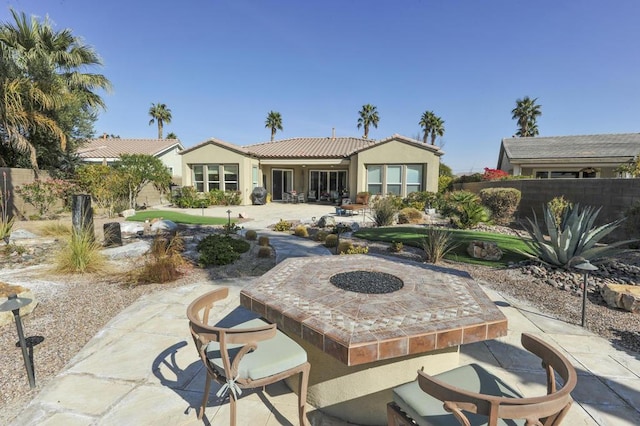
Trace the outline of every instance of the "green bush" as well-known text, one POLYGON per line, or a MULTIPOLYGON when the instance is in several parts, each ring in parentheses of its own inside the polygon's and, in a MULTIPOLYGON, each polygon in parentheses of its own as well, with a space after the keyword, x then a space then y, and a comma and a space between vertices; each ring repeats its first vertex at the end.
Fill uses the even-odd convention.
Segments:
POLYGON ((235 205, 240 205, 241 201, 241 195, 240 191, 224 191, 217 189, 213 189, 207 194, 207 198, 210 205, 222 206, 235 205))
POLYGON ((453 178, 449 176, 439 176, 438 179, 438 194, 442 194, 448 191, 452 190, 452 185, 454 178, 453 178))
POLYGON ((404 245, 403 247, 403 242, 399 241, 392 241, 391 245, 389 246, 388 250, 393 253, 398 253, 403 251, 404 245))
POLYGON ((398 214, 398 224, 412 224, 421 223, 423 219, 422 212, 414 208, 410 207, 403 208, 398 214))
POLYGON ((449 217, 452 224, 458 228, 465 229, 472 228, 483 222, 487 222, 490 217, 488 209, 481 205, 479 197, 474 193, 467 191, 455 191, 447 193, 440 209, 443 216, 449 217))
POLYGON ((182 187, 177 195, 173 197, 172 201, 177 207, 182 208, 205 208, 209 206, 209 198, 203 194, 197 192, 195 188, 191 186, 182 187))
POLYGON ((319 230, 316 234, 315 236, 315 240, 320 242, 324 242, 329 234, 328 232, 323 230, 319 230))
POLYGON ((346 253, 348 250, 353 249, 353 245, 351 242, 347 241, 340 241, 340 242, 337 247, 336 251, 340 254, 346 253))
POLYGON ((275 231, 280 232, 286 232, 290 231, 291 227, 292 226, 290 222, 280 219, 280 221, 279 222, 275 224, 274 229, 275 231))
POLYGON ((555 220, 556 225, 558 230, 561 225, 563 218, 568 209, 572 208, 573 204, 562 196, 552 198, 547 204, 547 208, 548 207, 555 220))
POLYGON ((245 238, 248 240, 249 240, 253 241, 257 239, 257 232, 254 230, 247 230, 245 234, 245 238))
POLYGON ((250 245, 246 241, 236 240, 227 235, 220 235, 214 234, 206 237, 199 242, 197 246, 197 249, 200 254, 199 259, 200 263, 205 266, 212 265, 224 265, 232 263, 240 257, 240 252, 235 249, 240 246, 236 241, 241 241, 248 246, 250 245))
POLYGON ((373 218, 377 226, 388 226, 393 224, 394 217, 398 209, 395 197, 381 197, 374 201, 373 210, 373 218))
POLYGON ((269 246, 270 241, 268 236, 260 236, 258 239, 258 245, 261 246, 269 246))
POLYGON ((502 225, 507 225, 514 220, 514 215, 519 205, 521 198, 521 191, 514 188, 486 188, 481 190, 479 194, 482 204, 491 211, 491 218, 495 224, 502 225))
POLYGON ((425 261, 431 263, 438 263, 444 256, 457 247, 457 244, 455 243, 451 232, 442 229, 432 228, 428 228, 425 234, 425 236, 422 242, 422 246, 425 254, 425 261))
POLYGON ((339 254, 342 255, 363 254, 367 254, 369 250, 367 246, 352 246, 344 252, 340 252, 339 254))
POLYGON ((294 235, 305 238, 309 236, 308 231, 306 226, 302 225, 297 225, 294 230, 294 235))
POLYGON ((403 207, 411 207, 416 209, 419 211, 423 211, 427 208, 435 208, 436 201, 439 196, 435 193, 427 191, 417 191, 409 194, 403 200, 403 207))
POLYGON ((271 248, 267 246, 263 246, 259 248, 257 256, 260 258, 267 258, 271 256, 271 248))
POLYGON ((332 247, 336 247, 338 244, 338 236, 335 234, 328 234, 325 240, 325 246, 330 248, 332 247))
POLYGON ((102 247, 100 243, 94 239, 93 229, 81 229, 80 231, 72 232, 63 248, 56 254, 55 262, 55 271, 63 273, 83 273, 102 272, 109 268, 106 258, 102 253, 102 247))

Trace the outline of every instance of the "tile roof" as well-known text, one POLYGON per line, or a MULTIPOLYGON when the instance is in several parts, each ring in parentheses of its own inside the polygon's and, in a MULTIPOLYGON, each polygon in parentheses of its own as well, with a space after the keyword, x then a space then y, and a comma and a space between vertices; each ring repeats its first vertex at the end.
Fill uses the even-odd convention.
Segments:
POLYGON ((502 140, 502 145, 510 160, 577 158, 630 157, 634 157, 640 153, 640 133, 629 133, 625 134, 607 134, 546 137, 506 138, 502 140))
POLYGON ((140 154, 157 155, 176 145, 183 149, 181 142, 177 139, 131 139, 109 138, 99 138, 90 140, 78 150, 79 157, 84 159, 93 158, 116 158, 123 154, 140 154))
POLYGON ((222 147, 228 149, 238 152, 242 154, 251 155, 252 153, 248 151, 248 150, 241 146, 237 145, 214 138, 211 138, 201 143, 189 148, 182 151, 181 154, 184 154, 199 148, 206 145, 211 144, 217 145, 222 147))

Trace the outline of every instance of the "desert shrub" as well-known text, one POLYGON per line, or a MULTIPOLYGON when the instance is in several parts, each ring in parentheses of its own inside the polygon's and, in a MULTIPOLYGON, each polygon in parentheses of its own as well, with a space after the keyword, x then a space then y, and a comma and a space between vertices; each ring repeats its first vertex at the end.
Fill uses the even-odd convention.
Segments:
POLYGON ((282 219, 280 219, 280 221, 274 225, 274 230, 278 232, 286 232, 290 231, 291 227, 291 223, 282 219))
POLYGON ((248 240, 253 241, 257 239, 257 232, 254 230, 247 230, 245 234, 245 238, 248 240))
POLYGON ((340 255, 365 254, 367 254, 369 250, 367 246, 352 246, 344 252, 340 252, 340 255))
POLYGON ((267 246, 263 246, 259 248, 257 256, 260 258, 267 258, 271 256, 271 248, 267 246))
POLYGON ((58 179, 49 179, 45 180, 36 180, 16 188, 16 193, 20 195, 26 203, 30 204, 37 209, 38 213, 41 217, 47 216, 50 212, 51 208, 55 202, 61 199, 66 203, 66 199, 69 195, 69 187, 76 187, 73 183, 58 179))
POLYGON ((294 235, 305 238, 309 236, 307 227, 303 225, 297 225, 294 229, 294 235))
POLYGON ((375 200, 373 207, 373 218, 377 226, 388 226, 393 224, 394 217, 396 213, 399 209, 396 205, 395 198, 393 197, 382 197, 375 200))
POLYGON ((186 263, 182 255, 184 248, 184 242, 181 236, 177 234, 173 236, 168 237, 157 235, 153 239, 150 251, 142 268, 134 272, 133 278, 133 282, 137 284, 148 283, 163 283, 173 281, 182 275, 180 268, 186 263))
POLYGON ((407 207, 403 209, 398 213, 398 224, 406 224, 411 223, 413 224, 422 222, 423 219, 422 212, 412 207, 407 207))
POLYGON ((452 189, 452 185, 454 178, 449 176, 439 176, 438 179, 438 194, 442 194, 452 189))
POLYGON ((336 247, 338 244, 338 236, 335 234, 328 234, 325 240, 325 246, 328 247, 336 247))
POLYGON ((422 245, 425 256, 425 261, 431 263, 438 263, 443 257, 458 246, 454 241, 451 232, 442 229, 432 228, 427 228, 425 235, 422 241, 422 245))
POLYGON ((107 263, 106 259, 101 252, 102 246, 95 239, 92 230, 86 229, 81 229, 80 231, 72 232, 68 239, 56 256, 54 263, 54 268, 57 272, 66 273, 84 273, 101 272, 107 269, 107 263))
POLYGON ((486 181, 501 180, 502 180, 508 177, 509 175, 508 173, 502 170, 498 169, 493 169, 485 167, 482 179, 486 181))
POLYGON ((17 255, 21 255, 25 253, 27 249, 24 246, 15 244, 16 243, 9 243, 4 245, 2 252, 5 256, 9 256, 16 252, 17 255))
POLYGON ((235 234, 242 229, 240 226, 233 222, 229 222, 229 223, 223 225, 223 229, 224 233, 228 235, 231 234, 235 234))
POLYGON ((258 245, 261 246, 269 246, 270 241, 268 236, 260 236, 258 239, 258 245))
POLYGON ((389 247, 388 250, 393 253, 398 253, 403 251, 403 243, 399 241, 392 241, 392 242, 389 247))
POLYGON ((209 198, 203 194, 197 192, 195 188, 191 186, 187 186, 181 188, 178 194, 174 197, 172 201, 177 207, 184 208, 204 208, 209 206, 209 198))
POLYGON ((564 198, 564 196, 558 196, 550 200, 547 204, 547 206, 554 218, 558 230, 562 224, 562 220, 567 210, 573 207, 573 203, 564 198))
POLYGON ((436 201, 438 197, 436 193, 431 192, 427 191, 417 191, 409 194, 403 200, 403 207, 411 207, 416 209, 419 211, 423 211, 427 208, 435 208, 436 201))
POLYGON ((483 222, 487 222, 490 216, 488 209, 481 204, 478 196, 472 192, 466 191, 454 191, 447 194, 444 199, 440 210, 443 215, 450 218, 451 223, 458 228, 465 229, 472 228, 483 222))
POLYGON ((482 204, 490 210, 493 222, 499 225, 508 225, 514 218, 514 214, 517 209, 521 199, 521 191, 514 188, 486 188, 481 190, 479 194, 482 204))
POLYGON ((320 242, 324 242, 329 234, 328 232, 323 230, 319 230, 316 234, 315 236, 315 240, 320 242))
POLYGON ((346 253, 348 250, 353 248, 353 244, 351 242, 347 241, 340 241, 337 247, 336 252, 340 254, 346 253))
MULTIPOLYGON (((199 259, 200 263, 205 266, 212 265, 224 265, 232 263, 240 257, 240 253, 234 249, 235 242, 240 240, 236 240, 227 235, 220 235, 214 234, 206 237, 199 242, 197 246, 197 249, 200 254, 199 259)), ((248 245, 246 241, 243 242, 248 245)))
POLYGON ((230 242, 231 245, 236 252, 240 253, 244 253, 250 250, 251 244, 246 241, 242 239, 236 238, 229 238, 230 242))
POLYGON ((45 236, 56 237, 67 236, 71 235, 72 229, 70 225, 59 222, 52 222, 45 224, 39 228, 41 235, 45 236))

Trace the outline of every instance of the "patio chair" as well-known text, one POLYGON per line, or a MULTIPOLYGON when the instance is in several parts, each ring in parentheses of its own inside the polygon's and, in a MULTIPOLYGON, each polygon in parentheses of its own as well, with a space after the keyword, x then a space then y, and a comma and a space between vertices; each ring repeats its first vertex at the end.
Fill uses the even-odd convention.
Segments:
POLYGON ((286 203, 288 203, 293 202, 293 198, 291 194, 288 192, 284 192, 282 195, 282 201, 286 203))
POLYGON ((216 395, 223 398, 227 393, 230 401, 230 426, 236 426, 236 403, 243 389, 259 388, 297 374, 301 374, 298 389, 298 412, 300 425, 308 425, 305 413, 305 407, 310 367, 305 350, 283 333, 276 329, 276 324, 270 324, 243 308, 238 308, 245 316, 239 321, 234 319, 232 327, 208 326, 211 310, 215 302, 225 299, 228 295, 228 288, 224 287, 207 293, 194 300, 187 309, 190 330, 200 357, 206 368, 206 380, 203 399, 197 418, 202 419, 207 404, 212 378, 223 385, 216 395), (255 319, 246 320, 247 315, 255 319))
POLYGON ((577 382, 576 371, 565 356, 542 340, 524 332, 521 337, 522 345, 529 351, 541 358, 547 377, 547 395, 525 398, 516 390, 477 364, 466 365, 434 376, 419 371, 417 380, 393 389, 394 401, 387 405, 388 426, 408 425, 450 425, 454 424, 467 425, 537 425, 544 426, 559 425, 569 410, 573 400, 570 394, 577 382), (557 389, 555 372, 562 378, 563 386, 557 389))
POLYGON ((305 194, 302 192, 301 192, 296 195, 296 202, 300 203, 304 203, 305 201, 305 194))

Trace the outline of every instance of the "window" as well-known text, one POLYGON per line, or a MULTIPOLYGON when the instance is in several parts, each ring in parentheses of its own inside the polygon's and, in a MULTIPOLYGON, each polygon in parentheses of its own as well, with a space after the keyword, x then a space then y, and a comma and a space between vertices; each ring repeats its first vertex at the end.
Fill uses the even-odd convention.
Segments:
POLYGON ((253 166, 252 169, 252 188, 255 188, 259 186, 258 178, 259 174, 259 171, 258 166, 253 166))
POLYGON ((207 192, 216 189, 220 189, 220 181, 219 166, 211 164, 207 165, 208 175, 208 183, 207 192))
POLYGON ((224 191, 238 191, 238 165, 224 165, 224 191))
POLYGON ((388 165, 386 172, 386 193, 388 194, 401 195, 402 191, 402 166, 394 166, 388 165))
POLYGON ((238 178, 238 173, 239 165, 202 164, 191 165, 193 174, 193 185, 198 192, 208 192, 212 190, 234 191, 238 189, 239 185, 238 178), (221 170, 223 173, 224 179, 221 180, 221 170))
POLYGON ((553 178, 578 178, 579 176, 579 172, 575 171, 576 172, 570 171, 552 171, 550 172, 550 176, 553 180, 553 178))
POLYGON ((204 192, 204 167, 206 166, 200 165, 194 165, 193 168, 193 184, 197 192, 204 192))
POLYGON ((422 175, 423 165, 406 165, 406 194, 414 192, 418 192, 422 190, 422 175))
POLYGON ((382 194, 382 166, 367 166, 367 191, 373 195, 378 194, 382 194))

